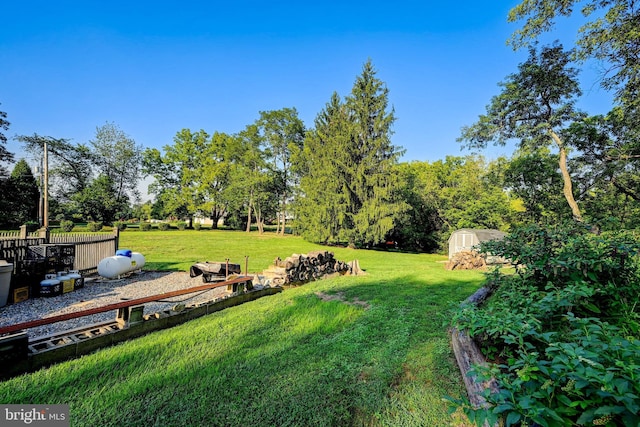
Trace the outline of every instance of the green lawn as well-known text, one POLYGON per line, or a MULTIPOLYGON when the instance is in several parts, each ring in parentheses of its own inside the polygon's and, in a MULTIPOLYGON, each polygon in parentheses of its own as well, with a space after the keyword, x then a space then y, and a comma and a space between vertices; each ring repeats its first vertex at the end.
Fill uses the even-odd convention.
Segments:
MULTIPOLYGON (((368 274, 360 277, 341 277, 315 282, 186 323, 172 329, 156 333, 74 360, 0 383, 0 403, 70 403, 72 426, 145 425, 191 426, 331 426, 338 425, 435 426, 462 425, 461 416, 449 417, 443 395, 458 396, 463 392, 462 381, 451 351, 445 325, 447 309, 475 292, 483 276, 476 272, 445 272, 441 256, 330 248, 341 261, 357 259, 368 274), (343 300, 323 301, 317 293, 341 295, 343 300), (357 299, 369 303, 369 308, 349 303, 357 299)), ((230 259, 244 265, 244 255, 250 255, 249 271, 263 270, 274 259, 321 248, 293 236, 258 235, 223 231, 192 231, 143 232, 126 230, 121 235, 121 247, 144 253, 149 269, 187 270, 194 261, 230 259)))

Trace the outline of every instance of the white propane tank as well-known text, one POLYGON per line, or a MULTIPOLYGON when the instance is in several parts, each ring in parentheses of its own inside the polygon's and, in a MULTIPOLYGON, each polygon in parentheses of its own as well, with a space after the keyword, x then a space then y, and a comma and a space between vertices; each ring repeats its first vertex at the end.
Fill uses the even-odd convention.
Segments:
POLYGON ((97 268, 100 276, 110 279, 116 278, 125 273, 138 269, 137 264, 132 258, 120 255, 117 255, 105 258, 100 261, 97 268))
POLYGON ((134 270, 138 269, 142 269, 146 263, 145 258, 141 253, 137 252, 132 252, 131 255, 132 264, 135 263, 134 270))

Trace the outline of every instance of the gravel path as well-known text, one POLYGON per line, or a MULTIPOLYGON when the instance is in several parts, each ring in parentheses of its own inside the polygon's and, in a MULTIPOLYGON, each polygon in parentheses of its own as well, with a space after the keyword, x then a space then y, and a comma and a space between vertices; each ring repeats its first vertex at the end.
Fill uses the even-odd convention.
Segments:
MULTIPOLYGON (((124 301, 202 285, 202 276, 191 278, 187 272, 147 272, 143 271, 122 279, 107 280, 100 278, 86 278, 84 287, 56 297, 43 297, 35 298, 0 308, 0 326, 4 326, 103 306, 124 301)), ((114 320, 116 316, 116 310, 112 311, 28 329, 30 341, 38 337, 81 327, 89 324, 114 320)), ((170 298, 163 302, 145 303, 144 313, 149 314, 169 309, 179 303, 187 305, 208 301, 228 295, 225 286, 207 291, 170 298)))

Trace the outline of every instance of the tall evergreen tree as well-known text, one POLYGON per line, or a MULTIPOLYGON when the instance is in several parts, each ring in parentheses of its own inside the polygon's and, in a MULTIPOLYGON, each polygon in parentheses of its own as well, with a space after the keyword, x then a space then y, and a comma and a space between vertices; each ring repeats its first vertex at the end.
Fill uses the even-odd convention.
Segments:
POLYGON ((347 222, 348 195, 345 186, 348 180, 346 175, 348 152, 346 148, 350 143, 350 123, 346 106, 342 103, 338 94, 334 92, 329 102, 315 119, 315 128, 307 132, 302 156, 303 162, 298 167, 302 175, 300 186, 304 194, 297 206, 297 230, 308 240, 319 242, 336 242, 340 240, 343 228, 348 227, 347 222))
POLYGON ((38 221, 38 209, 40 196, 37 182, 27 162, 22 158, 15 166, 11 174, 10 181, 10 187, 11 191, 9 196, 11 200, 10 202, 12 214, 12 220, 18 225, 31 221, 38 221))
MULTIPOLYGON (((12 153, 6 150, 5 146, 7 139, 3 131, 8 130, 10 123, 6 119, 7 115, 6 112, 0 111, 0 194, 7 195, 10 191, 10 183, 8 177, 8 173, 6 169, 1 163, 11 161, 13 157, 12 153)), ((5 202, 0 205, 0 226, 7 224, 10 220, 9 207, 5 202)))
POLYGON ((307 139, 303 167, 307 174, 301 182, 303 195, 299 207, 300 217, 298 223, 301 234, 310 240, 346 242, 350 245, 375 244, 382 241, 393 227, 394 222, 406 207, 398 198, 400 183, 393 170, 402 151, 391 143, 392 126, 395 119, 393 109, 389 111, 388 90, 382 81, 378 79, 373 64, 369 60, 363 67, 362 74, 357 77, 350 95, 341 103, 336 93, 316 120, 316 128, 307 139))
POLYGON ((6 137, 2 131, 5 130, 5 131, 9 129, 10 122, 6 120, 7 116, 7 112, 0 111, 0 162, 9 161, 13 160, 13 154, 7 151, 4 145, 8 142, 6 137))

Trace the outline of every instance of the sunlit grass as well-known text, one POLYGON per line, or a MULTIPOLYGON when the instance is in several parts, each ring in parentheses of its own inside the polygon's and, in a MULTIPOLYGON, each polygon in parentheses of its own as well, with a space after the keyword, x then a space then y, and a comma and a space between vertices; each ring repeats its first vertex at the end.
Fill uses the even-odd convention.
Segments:
MULTIPOLYGON (((443 395, 459 396, 464 389, 450 349, 444 322, 446 310, 475 291, 482 277, 479 273, 444 271, 440 256, 331 248, 342 261, 358 258, 368 274, 360 277, 339 277, 315 282, 201 318, 165 331, 155 333, 48 369, 0 383, 0 403, 70 403, 72 426, 106 425, 309 426, 337 425, 436 426, 461 425, 459 419, 449 417, 443 395), (323 302, 316 293, 340 295, 341 299, 323 302), (357 300, 368 302, 368 307, 348 303, 357 300)), ((250 271, 264 269, 273 259, 320 248, 296 237, 188 230, 162 233, 123 232, 120 245, 144 253, 150 266, 187 270, 193 261, 233 259, 250 255, 250 271)))

